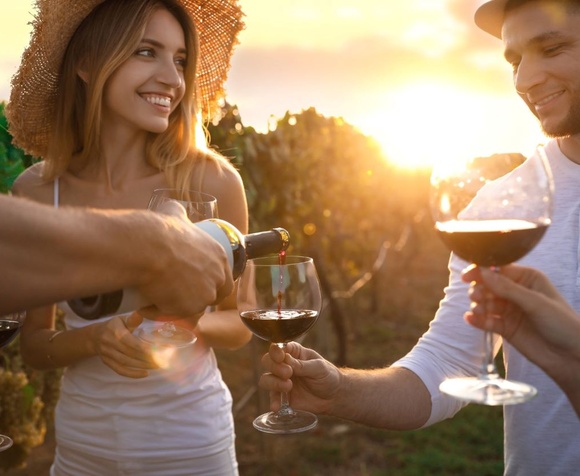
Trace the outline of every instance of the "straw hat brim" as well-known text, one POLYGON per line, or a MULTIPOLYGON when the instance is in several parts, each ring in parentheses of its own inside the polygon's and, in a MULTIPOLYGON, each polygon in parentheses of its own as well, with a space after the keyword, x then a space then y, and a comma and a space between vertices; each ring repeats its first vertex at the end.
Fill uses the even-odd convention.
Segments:
POLYGON ((476 11, 474 16, 474 20, 477 26, 484 31, 500 39, 502 34, 502 29, 505 13, 505 7, 509 0, 491 0, 481 5, 476 11))
MULTIPOLYGON (((13 142, 30 155, 42 157, 46 154, 61 65, 67 46, 77 28, 96 6, 106 0, 36 0, 36 11, 30 43, 23 53, 20 67, 12 79, 10 101, 5 109, 13 142)), ((216 104, 224 95, 223 87, 230 67, 230 59, 237 40, 238 33, 244 28, 242 11, 237 0, 178 0, 191 16, 197 28, 201 55, 198 61, 197 83, 203 118, 208 119, 215 112, 216 104)))

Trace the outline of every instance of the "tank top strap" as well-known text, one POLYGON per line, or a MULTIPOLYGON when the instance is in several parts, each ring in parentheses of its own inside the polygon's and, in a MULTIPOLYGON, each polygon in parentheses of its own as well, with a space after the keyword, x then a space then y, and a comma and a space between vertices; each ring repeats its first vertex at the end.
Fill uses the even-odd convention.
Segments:
POLYGON ((53 187, 53 203, 55 208, 59 208, 59 177, 54 178, 53 187))

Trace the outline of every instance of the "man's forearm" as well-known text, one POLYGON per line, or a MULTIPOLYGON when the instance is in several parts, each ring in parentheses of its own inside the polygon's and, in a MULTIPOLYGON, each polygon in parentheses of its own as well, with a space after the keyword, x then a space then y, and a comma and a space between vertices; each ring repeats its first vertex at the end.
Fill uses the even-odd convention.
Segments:
POLYGON ((5 313, 65 299, 118 289, 128 284, 136 284, 142 262, 138 260, 136 254, 143 251, 135 228, 144 228, 144 222, 150 218, 142 212, 134 214, 134 219, 128 219, 126 212, 105 212, 68 209, 56 209, 17 198, 0 196, 0 262, 3 268, 0 274, 0 312, 5 313))
POLYGON ((385 368, 371 370, 341 369, 342 377, 341 389, 336 396, 331 414, 343 418, 367 425, 392 430, 408 430, 420 428, 427 422, 431 411, 431 397, 423 382, 412 372, 403 368, 385 368))

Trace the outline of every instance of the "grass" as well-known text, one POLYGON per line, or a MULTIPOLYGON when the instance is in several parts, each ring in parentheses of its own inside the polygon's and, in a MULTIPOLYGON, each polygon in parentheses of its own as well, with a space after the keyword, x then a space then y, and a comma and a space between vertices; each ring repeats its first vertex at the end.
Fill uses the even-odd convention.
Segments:
MULTIPOLYGON (((452 419, 418 431, 397 432, 375 429, 329 417, 321 417, 317 428, 307 433, 286 436, 266 435, 254 430, 251 424, 254 417, 268 409, 268 395, 257 390, 235 414, 238 458, 241 476, 410 476, 441 475, 498 476, 503 473, 503 424, 501 407, 467 406, 452 419)), ((388 365, 407 352, 426 329, 436 310, 448 277, 446 267, 448 254, 436 238, 427 235, 421 245, 391 258, 385 270, 378 276, 380 294, 376 311, 372 312, 364 289, 360 291, 356 301, 344 303, 347 316, 348 366, 366 368, 388 365)), ((236 404, 249 395, 261 372, 259 359, 268 346, 257 339, 238 352, 218 354, 224 378, 230 387, 236 404)), ((305 344, 315 348, 329 359, 333 357, 332 328, 324 314, 305 340, 305 344)))
MULTIPOLYGON (((312 431, 296 435, 280 436, 263 434, 253 429, 251 422, 255 416, 268 409, 268 395, 258 390, 236 414, 237 450, 241 476, 313 476, 320 475, 349 476, 353 475, 368 476, 462 475, 483 476, 501 475, 503 471, 502 410, 498 407, 468 406, 452 419, 422 430, 399 432, 376 429, 330 417, 320 417, 318 427, 312 431)), ((254 342, 249 348, 229 356, 239 355, 241 365, 236 365, 235 377, 231 375, 227 364, 222 364, 224 375, 230 386, 235 400, 240 401, 240 395, 252 388, 253 373, 248 356, 250 350, 257 355, 261 355, 263 344, 254 342), (247 384, 240 388, 242 380, 247 384)))

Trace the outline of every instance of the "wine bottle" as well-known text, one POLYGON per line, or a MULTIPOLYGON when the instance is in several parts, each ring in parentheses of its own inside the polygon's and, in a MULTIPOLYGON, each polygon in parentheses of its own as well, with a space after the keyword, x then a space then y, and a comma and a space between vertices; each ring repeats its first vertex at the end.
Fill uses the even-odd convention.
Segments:
MULTIPOLYGON (((266 231, 243 235, 235 226, 221 219, 211 218, 194 224, 215 239, 225 249, 234 280, 238 278, 245 268, 246 260, 282 252, 289 247, 289 232, 283 228, 276 228, 266 231)), ((89 320, 97 319, 104 316, 127 313, 149 305, 134 287, 108 293, 82 298, 78 298, 67 301, 69 306, 79 317, 89 320)))

